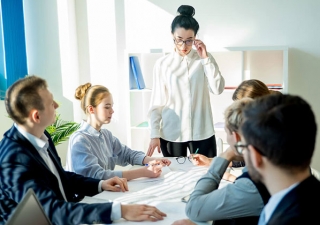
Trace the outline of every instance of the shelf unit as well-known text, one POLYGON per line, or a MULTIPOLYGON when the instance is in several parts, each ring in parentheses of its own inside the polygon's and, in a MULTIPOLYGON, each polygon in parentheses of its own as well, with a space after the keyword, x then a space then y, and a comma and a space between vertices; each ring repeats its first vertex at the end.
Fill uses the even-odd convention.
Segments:
MULTIPOLYGON (((209 51, 215 59, 222 75, 225 79, 225 86, 234 87, 240 84, 243 80, 250 79, 258 79, 267 84, 282 84, 281 92, 287 93, 288 89, 288 47, 282 46, 259 46, 257 47, 231 47, 225 48, 225 51, 209 51)), ((147 114, 152 91, 152 87, 153 67, 157 59, 165 55, 167 53, 134 52, 126 51, 125 57, 126 63, 127 79, 129 96, 127 106, 127 137, 127 145, 134 149, 141 150, 146 152, 148 148, 150 139, 150 132, 148 127, 138 127, 139 124, 147 121, 147 114), (137 90, 129 90, 129 56, 137 56, 139 60, 142 73, 145 83, 147 89, 137 90)), ((214 123, 224 122, 223 112, 232 102, 232 96, 235 89, 226 89, 223 93, 219 95, 210 94, 210 99, 212 108, 214 123)), ((215 128, 216 136, 221 138, 226 145, 226 137, 224 128, 215 128)))
POLYGON ((149 107, 150 100, 152 92, 152 84, 153 67, 156 61, 166 53, 159 52, 154 53, 146 52, 133 52, 125 51, 125 62, 127 62, 125 66, 125 70, 127 73, 127 89, 129 93, 128 101, 127 106, 127 123, 128 125, 126 129, 127 131, 127 145, 131 148, 136 150, 140 150, 146 152, 148 148, 150 140, 150 132, 149 127, 144 126, 140 127, 139 125, 147 122, 147 115, 149 107), (130 66, 129 57, 132 56, 137 56, 139 61, 146 88, 141 90, 137 89, 133 89, 129 90, 129 74, 130 66))

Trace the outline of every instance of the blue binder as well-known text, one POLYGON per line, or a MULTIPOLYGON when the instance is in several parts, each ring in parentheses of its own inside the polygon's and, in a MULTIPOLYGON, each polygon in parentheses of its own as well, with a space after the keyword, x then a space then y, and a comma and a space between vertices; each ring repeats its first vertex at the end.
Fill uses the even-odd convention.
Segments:
POLYGON ((129 57, 130 69, 130 75, 129 73, 130 79, 129 78, 130 85, 130 89, 140 89, 140 90, 145 88, 145 85, 139 62, 139 60, 137 56, 131 56, 129 57))

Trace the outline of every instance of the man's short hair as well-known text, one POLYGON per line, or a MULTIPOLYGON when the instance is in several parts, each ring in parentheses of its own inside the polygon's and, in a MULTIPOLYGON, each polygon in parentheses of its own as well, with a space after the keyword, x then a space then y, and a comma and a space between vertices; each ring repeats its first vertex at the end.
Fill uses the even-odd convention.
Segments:
POLYGON ((39 89, 43 89, 47 88, 47 84, 45 80, 39 77, 32 75, 20 79, 10 86, 6 93, 5 104, 6 110, 10 118, 12 118, 16 123, 20 124, 24 124, 29 114, 32 109, 43 110, 44 108, 42 100, 39 94, 39 89))
POLYGON ((241 125, 243 120, 243 116, 242 114, 243 108, 250 102, 254 100, 251 98, 245 97, 243 98, 235 101, 229 106, 228 106, 224 113, 225 122, 225 126, 229 131, 230 133, 235 132, 239 133, 239 128, 241 125))
POLYGON ((267 157, 270 162, 277 166, 288 169, 299 168, 304 169, 310 165, 315 145, 317 129, 317 125, 315 120, 315 116, 309 104, 299 96, 289 95, 269 95, 261 97, 250 103, 244 109, 244 121, 240 129, 242 135, 248 144, 253 146, 264 155, 267 157))

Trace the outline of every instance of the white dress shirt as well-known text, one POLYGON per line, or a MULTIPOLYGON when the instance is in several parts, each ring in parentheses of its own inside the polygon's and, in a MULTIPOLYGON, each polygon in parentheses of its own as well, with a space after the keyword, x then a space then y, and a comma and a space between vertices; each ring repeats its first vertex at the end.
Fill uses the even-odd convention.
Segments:
POLYGON ((157 60, 153 73, 153 86, 148 115, 150 119, 151 131, 151 138, 162 138, 168 141, 175 142, 181 142, 201 140, 207 139, 215 134, 210 101, 209 91, 216 95, 221 94, 224 89, 224 79, 221 74, 216 62, 210 53, 208 53, 208 58, 201 59, 196 51, 191 49, 190 53, 183 57, 175 52, 168 54, 157 60))

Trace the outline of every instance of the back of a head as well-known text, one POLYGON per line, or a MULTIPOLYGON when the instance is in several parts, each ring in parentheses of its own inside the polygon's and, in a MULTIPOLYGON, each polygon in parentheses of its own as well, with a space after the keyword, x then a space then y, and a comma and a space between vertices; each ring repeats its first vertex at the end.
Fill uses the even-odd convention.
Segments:
POLYGON ((232 98, 233 100, 237 100, 242 98, 244 97, 255 98, 270 94, 270 92, 268 88, 264 83, 259 80, 253 79, 249 79, 251 80, 246 80, 241 83, 236 89, 233 94, 232 98))
POLYGON ((248 103, 253 101, 253 99, 245 97, 239 100, 234 101, 230 106, 228 106, 224 113, 225 123, 225 127, 231 132, 239 132, 239 128, 243 120, 243 109, 248 103))
POLYGON ((47 84, 45 80, 39 77, 33 75, 29 75, 16 81, 16 82, 9 87, 6 93, 5 104, 6 110, 10 118, 12 118, 16 123, 20 124, 24 124, 26 119, 28 116, 30 111, 33 109, 43 110, 44 108, 41 97, 39 94, 39 89, 43 89, 47 88, 47 84))
POLYGON ((261 97, 250 103, 245 107, 243 112, 244 116, 244 121, 241 127, 241 132, 247 143, 258 149, 264 155, 276 166, 290 170, 297 169, 297 170, 309 167, 314 150, 317 130, 317 126, 314 114, 309 104, 299 96, 283 94, 284 95, 268 95, 261 97))
POLYGON ((174 19, 171 25, 171 33, 173 34, 175 30, 175 29, 180 27, 185 29, 188 30, 190 29, 193 30, 195 35, 196 35, 199 29, 199 25, 198 23, 193 17, 195 14, 195 10, 192 6, 186 5, 182 5, 178 8, 177 12, 180 13, 174 19))

